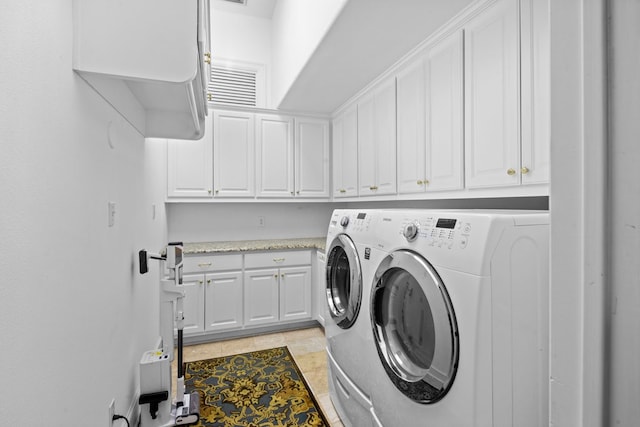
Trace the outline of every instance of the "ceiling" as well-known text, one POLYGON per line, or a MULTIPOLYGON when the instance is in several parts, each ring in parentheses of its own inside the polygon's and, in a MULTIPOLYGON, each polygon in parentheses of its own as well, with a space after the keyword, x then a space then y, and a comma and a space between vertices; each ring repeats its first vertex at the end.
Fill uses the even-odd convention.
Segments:
POLYGON ((246 4, 238 4, 231 1, 223 0, 211 0, 211 6, 213 9, 220 10, 227 12, 244 14, 246 15, 271 19, 277 0, 246 0, 246 4))
MULTIPOLYGON (((337 18, 277 107, 284 110, 330 114, 395 63, 459 12, 475 0, 348 0, 341 13, 337 18)), ((212 0, 212 7, 219 10, 266 18, 272 17, 277 0, 246 0, 246 5, 235 4, 225 0, 212 0)))
POLYGON ((474 0, 349 0, 346 5, 289 90, 278 107, 284 110, 331 113, 391 66, 474 0))

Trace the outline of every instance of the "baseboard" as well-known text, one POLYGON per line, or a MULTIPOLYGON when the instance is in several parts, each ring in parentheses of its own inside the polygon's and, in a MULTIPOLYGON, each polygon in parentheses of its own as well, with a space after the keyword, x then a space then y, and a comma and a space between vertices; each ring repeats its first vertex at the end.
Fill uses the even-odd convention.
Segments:
POLYGON ((219 341, 230 339, 247 337, 260 335, 264 334, 316 327, 323 326, 316 320, 307 320, 293 323, 272 325, 232 331, 222 332, 213 332, 189 336, 184 336, 184 345, 189 345, 200 344, 219 341))

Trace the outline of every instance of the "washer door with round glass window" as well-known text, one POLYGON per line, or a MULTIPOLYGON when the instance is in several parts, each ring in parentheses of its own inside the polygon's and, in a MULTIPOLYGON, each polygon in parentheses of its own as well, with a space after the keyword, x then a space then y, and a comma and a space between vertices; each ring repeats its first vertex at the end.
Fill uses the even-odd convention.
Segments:
POLYGON ((453 383, 457 369, 459 353, 459 339, 455 313, 445 286, 435 269, 421 256, 409 250, 399 250, 388 255, 380 264, 375 274, 371 298, 371 319, 378 353, 388 376, 399 390, 414 401, 426 404, 436 402, 445 396, 453 383))
POLYGON ((326 295, 330 314, 340 328, 346 329, 351 327, 356 320, 359 312, 362 295, 362 281, 360 264, 355 245, 351 239, 345 234, 339 234, 333 241, 327 251, 326 276, 326 295))

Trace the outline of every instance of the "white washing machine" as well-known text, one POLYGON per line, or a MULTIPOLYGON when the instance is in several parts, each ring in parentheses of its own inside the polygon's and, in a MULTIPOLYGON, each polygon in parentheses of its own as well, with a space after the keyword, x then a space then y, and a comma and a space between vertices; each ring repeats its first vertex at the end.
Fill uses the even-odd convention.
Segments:
POLYGON ((378 370, 362 367, 371 373, 367 387, 376 422, 386 427, 410 426, 485 427, 523 427, 548 425, 547 387, 548 383, 548 274, 549 216, 545 212, 496 211, 384 210, 376 212, 375 244, 371 245, 370 256, 377 260, 368 297, 370 324, 378 370))
POLYGON ((369 300, 374 271, 371 266, 376 261, 370 257, 371 239, 374 235, 376 220, 375 212, 363 210, 335 210, 332 215, 328 230, 326 245, 326 291, 328 312, 325 318, 325 331, 327 346, 330 397, 344 425, 348 427, 379 426, 375 418, 371 401, 371 389, 376 377, 371 374, 371 369, 376 368, 382 372, 379 364, 370 324, 369 300))

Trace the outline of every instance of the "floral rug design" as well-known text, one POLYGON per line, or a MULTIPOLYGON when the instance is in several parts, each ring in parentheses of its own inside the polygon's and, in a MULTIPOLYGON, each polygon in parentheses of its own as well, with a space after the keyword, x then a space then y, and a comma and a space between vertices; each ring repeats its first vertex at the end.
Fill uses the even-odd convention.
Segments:
POLYGON ((200 394, 200 421, 197 427, 329 427, 328 423, 287 348, 281 347, 271 349, 200 361, 185 363, 185 387, 188 393, 196 389, 200 394))

